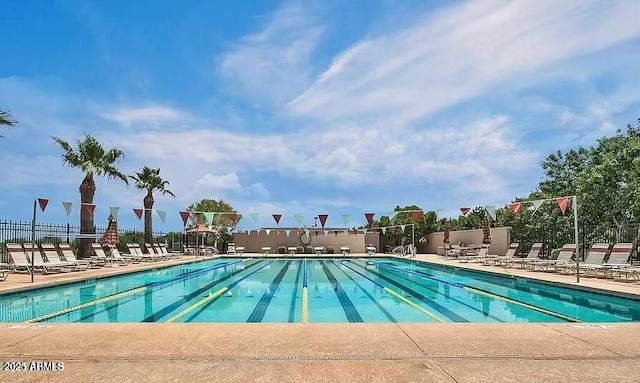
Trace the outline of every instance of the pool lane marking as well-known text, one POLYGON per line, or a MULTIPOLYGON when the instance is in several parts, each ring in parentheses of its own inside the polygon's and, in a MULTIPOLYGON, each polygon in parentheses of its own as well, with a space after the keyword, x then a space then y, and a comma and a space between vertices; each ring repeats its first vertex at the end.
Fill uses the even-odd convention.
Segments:
POLYGON ((440 317, 434 314, 420 306, 414 303, 397 293, 393 290, 385 286, 371 278, 353 268, 345 263, 341 262, 341 264, 356 273, 363 277, 382 288, 384 291, 389 293, 398 298, 403 302, 416 309, 426 315, 432 319, 437 322, 444 322, 440 317))
POLYGON ((272 263, 278 259, 274 259, 265 263, 264 265, 242 277, 204 298, 175 315, 167 320, 166 323, 171 323, 199 307, 209 302, 214 300, 219 297, 224 293, 234 287, 240 282, 245 279, 261 270, 272 263))
POLYGON ((449 282, 417 272, 400 268, 390 265, 385 265, 385 266, 419 276, 423 278, 429 279, 463 289, 474 293, 517 305, 552 316, 571 322, 579 323, 583 321, 576 318, 552 311, 507 297, 476 288, 453 282, 449 282))
POLYGON ((297 269, 296 278, 294 284, 290 304, 288 322, 293 323, 295 315, 296 306, 296 302, 298 289, 298 284, 300 280, 300 276, 301 276, 303 268, 301 264, 297 269))
MULTIPOLYGON (((342 268, 338 267, 343 274, 348 278, 368 297, 385 315, 390 321, 390 322, 397 323, 397 320, 382 306, 378 300, 374 297, 359 283, 345 271, 342 268)), ((331 260, 335 263, 341 266, 336 260, 331 260)))
POLYGON ((366 268, 366 264, 367 260, 359 259, 365 261, 365 267, 355 262, 353 263, 364 270, 385 280, 392 285, 397 287, 400 289, 405 291, 426 305, 430 306, 434 310, 443 315, 451 321, 460 323, 465 322, 469 322, 467 319, 449 309, 448 307, 442 305, 429 297, 394 279, 382 274, 377 271, 371 270, 366 268))
POLYGON ((272 299, 282 280, 287 272, 292 261, 288 260, 273 280, 256 305, 254 309, 249 316, 247 320, 248 323, 254 323, 261 322, 270 304, 272 299))
POLYGON ((331 271, 329 270, 324 261, 320 261, 324 272, 332 286, 349 322, 363 322, 363 321, 359 313, 344 290, 331 271))
POLYGON ((303 261, 303 286, 302 291, 301 320, 302 323, 308 323, 308 284, 307 263, 305 258, 303 261))
POLYGON ((231 263, 227 262, 202 270, 195 271, 190 274, 185 274, 168 280, 152 282, 144 286, 142 286, 114 294, 77 305, 39 316, 25 321, 25 323, 35 323, 51 319, 55 317, 63 315, 92 306, 108 302, 138 293, 144 292, 156 287, 180 280, 188 279, 194 276, 219 268, 225 267, 243 261, 239 261, 231 263))

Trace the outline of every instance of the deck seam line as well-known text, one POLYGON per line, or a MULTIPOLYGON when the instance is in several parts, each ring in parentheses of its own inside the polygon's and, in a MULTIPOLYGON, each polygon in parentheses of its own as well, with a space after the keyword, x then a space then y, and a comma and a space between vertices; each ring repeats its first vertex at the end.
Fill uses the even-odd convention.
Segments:
POLYGON ((608 348, 591 342, 587 340, 583 339, 571 334, 563 332, 558 329, 554 327, 548 326, 546 324, 542 323, 542 325, 546 327, 551 329, 556 332, 570 337, 571 338, 582 342, 595 347, 601 349, 605 350, 615 355, 621 356, 625 356, 608 348))

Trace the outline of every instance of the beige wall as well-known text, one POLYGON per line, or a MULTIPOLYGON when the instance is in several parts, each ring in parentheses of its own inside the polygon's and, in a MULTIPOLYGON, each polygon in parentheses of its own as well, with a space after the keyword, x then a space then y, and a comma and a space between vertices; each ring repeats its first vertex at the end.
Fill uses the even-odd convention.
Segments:
MULTIPOLYGON (((304 246, 299 239, 302 231, 296 228, 291 230, 289 238, 286 236, 285 229, 281 227, 279 236, 276 229, 272 229, 268 236, 265 230, 262 230, 258 233, 252 230, 249 234, 245 233, 238 233, 233 235, 236 246, 241 246, 245 247, 245 252, 261 252, 261 248, 268 246, 275 252, 279 246, 291 247, 289 246, 304 246)), ((323 231, 317 234, 312 230, 310 230, 311 242, 308 246, 334 246, 336 254, 340 252, 339 248, 342 246, 348 246, 353 253, 364 253, 366 244, 373 243, 379 250, 379 234, 375 233, 367 233, 366 236, 361 232, 355 235, 351 232, 345 235, 341 229, 336 235, 333 228, 331 229, 325 238, 323 231)))
MULTIPOLYGON (((510 233, 511 231, 511 227, 499 227, 497 228, 491 228, 490 233, 492 241, 489 248, 489 253, 493 255, 504 255, 506 252, 511 242, 510 233)), ((451 244, 458 242, 464 242, 467 244, 482 244, 483 230, 481 229, 472 230, 452 231, 451 230, 449 239, 451 244)), ((428 242, 425 245, 427 253, 436 254, 438 246, 443 246, 444 232, 438 232, 427 235, 428 242)))

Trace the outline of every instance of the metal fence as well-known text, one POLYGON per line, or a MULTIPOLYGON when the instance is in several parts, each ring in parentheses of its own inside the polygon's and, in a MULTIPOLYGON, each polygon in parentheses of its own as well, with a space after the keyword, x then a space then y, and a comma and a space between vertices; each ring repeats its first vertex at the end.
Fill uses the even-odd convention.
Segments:
MULTIPOLYGON (((9 263, 9 258, 6 252, 6 248, 5 243, 18 243, 23 244, 32 242, 36 244, 49 243, 57 244, 62 243, 74 243, 80 234, 80 226, 68 224, 35 223, 35 233, 32 233, 32 222, 0 220, 0 262, 9 263)), ((128 236, 136 238, 136 235, 142 236, 145 233, 141 230, 118 228, 118 233, 119 237, 128 236)), ((106 231, 106 227, 95 227, 95 236, 96 240, 100 240, 106 231)), ((167 236, 165 232, 154 232, 153 235, 155 239, 163 239, 167 236)), ((85 239, 88 234, 82 234, 85 239)))
MULTIPOLYGON (((617 243, 621 243, 625 242, 634 244, 634 251, 631 260, 635 262, 640 261, 640 250, 638 246, 638 242, 640 237, 640 225, 635 224, 618 227, 616 226, 587 226, 583 225, 579 227, 579 241, 578 245, 580 257, 583 261, 591 246, 595 243, 607 243, 611 246, 617 243)), ((566 244, 575 243, 574 227, 568 227, 560 229, 543 227, 533 227, 519 233, 513 232, 511 241, 520 243, 520 252, 526 254, 534 243, 538 242, 543 244, 543 254, 547 257, 551 256, 551 252, 555 249, 559 249, 566 244)))

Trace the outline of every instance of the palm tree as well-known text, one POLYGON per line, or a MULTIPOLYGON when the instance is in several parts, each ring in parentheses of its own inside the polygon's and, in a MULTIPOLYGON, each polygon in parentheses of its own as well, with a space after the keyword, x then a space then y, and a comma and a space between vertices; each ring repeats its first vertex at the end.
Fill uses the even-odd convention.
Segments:
MULTIPOLYGON (((122 157, 124 157, 123 152, 116 147, 106 151, 102 146, 95 138, 85 133, 84 140, 76 140, 77 146, 75 150, 68 142, 56 137, 52 137, 64 152, 62 156, 64 165, 80 169, 86 174, 79 188, 80 195, 82 204, 92 204, 96 189, 94 175, 107 177, 109 179, 118 179, 124 182, 128 185, 128 180, 126 176, 120 172, 114 165, 122 157)), ((81 206, 80 211, 80 234, 95 234, 95 229, 92 214, 81 206)), ((93 241, 91 238, 80 238, 79 255, 84 257, 93 241)))
MULTIPOLYGON (((16 125, 16 121, 12 120, 12 119, 9 113, 4 111, 0 110, 0 125, 12 126, 16 125)), ((0 137, 3 137, 1 134, 0 137)))
POLYGON ((145 242, 149 243, 153 242, 152 211, 154 203, 153 192, 158 191, 165 195, 175 196, 171 191, 166 188, 170 183, 159 176, 160 169, 153 169, 145 166, 140 171, 129 177, 135 181, 135 185, 138 189, 147 191, 147 193, 143 200, 145 219, 144 217, 145 237, 145 242))

